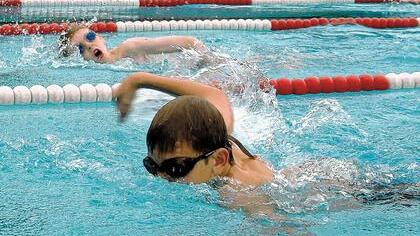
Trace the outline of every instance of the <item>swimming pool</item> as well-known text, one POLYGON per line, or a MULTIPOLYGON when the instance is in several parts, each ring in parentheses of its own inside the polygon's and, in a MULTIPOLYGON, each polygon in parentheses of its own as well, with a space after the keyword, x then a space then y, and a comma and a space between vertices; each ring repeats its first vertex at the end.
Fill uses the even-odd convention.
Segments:
MULTIPOLYGON (((44 235, 54 234, 145 235, 214 235, 229 234, 242 235, 277 234, 278 224, 270 221, 246 217, 242 211, 221 208, 217 192, 206 185, 193 186, 173 183, 149 176, 140 162, 147 151, 144 137, 154 112, 171 97, 158 93, 144 91, 139 94, 133 114, 125 124, 118 124, 114 105, 107 103, 62 104, 0 106, 0 200, 0 233, 44 235)), ((262 155, 277 169, 314 159, 320 161, 325 171, 333 169, 349 176, 354 169, 362 170, 363 181, 406 183, 419 183, 419 91, 414 89, 396 91, 324 94, 299 96, 279 96, 251 90, 244 96, 230 95, 235 107, 236 120, 235 135, 251 150, 262 155), (330 157, 341 162, 326 161, 321 157, 330 157)), ((232 58, 220 71, 216 70, 210 75, 253 87, 260 72, 269 78, 302 78, 308 76, 413 72, 420 71, 419 28, 378 30, 354 25, 322 27, 274 32, 208 31, 171 32, 171 34, 190 34, 200 39, 214 51, 248 63, 249 67, 240 66, 232 58)), ((11 86, 40 84, 46 86, 51 84, 116 83, 133 71, 143 70, 170 75, 195 76, 210 66, 197 67, 195 57, 189 53, 158 57, 154 61, 140 65, 125 61, 109 66, 86 62, 76 57, 59 60, 53 46, 57 37, 53 35, 0 37, 0 71, 1 85, 11 86)), ((297 227, 299 233, 310 232, 321 235, 418 235, 420 213, 418 199, 402 201, 375 201, 356 209, 334 211, 328 208, 329 201, 321 201, 313 208, 301 205, 291 198, 286 200, 278 207, 292 218, 311 222, 307 229, 297 227)), ((165 32, 130 33, 106 34, 108 46, 113 46, 125 38, 139 36, 154 37, 169 34, 165 32)))

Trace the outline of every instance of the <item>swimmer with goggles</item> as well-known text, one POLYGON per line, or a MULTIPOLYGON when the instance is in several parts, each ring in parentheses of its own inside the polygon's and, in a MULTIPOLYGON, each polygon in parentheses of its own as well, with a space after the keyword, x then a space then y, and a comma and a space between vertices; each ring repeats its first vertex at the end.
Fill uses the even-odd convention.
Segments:
POLYGON ((127 39, 113 49, 109 50, 107 49, 105 39, 84 25, 72 25, 69 29, 60 36, 59 43, 60 54, 67 57, 73 53, 77 47, 81 56, 86 60, 91 60, 100 63, 112 63, 124 58, 130 58, 138 62, 143 62, 151 55, 155 54, 170 53, 181 51, 183 49, 193 49, 201 53, 207 52, 206 47, 196 38, 188 36, 170 36, 155 38, 139 38, 141 37, 127 39))

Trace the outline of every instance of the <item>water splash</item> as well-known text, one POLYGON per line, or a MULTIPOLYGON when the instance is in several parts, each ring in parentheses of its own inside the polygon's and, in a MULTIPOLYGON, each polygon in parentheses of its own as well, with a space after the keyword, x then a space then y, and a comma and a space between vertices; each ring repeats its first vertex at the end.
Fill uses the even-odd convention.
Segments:
POLYGON ((361 207, 361 203, 379 203, 383 202, 396 201, 403 199, 417 198, 420 190, 418 184, 400 184, 398 180, 401 176, 398 175, 395 169, 385 165, 364 165, 355 160, 341 160, 330 158, 324 158, 317 160, 308 160, 298 164, 289 166, 276 174, 275 181, 271 184, 264 187, 264 191, 268 193, 280 210, 290 213, 302 213, 314 211, 322 211, 346 209, 356 207, 361 207))
POLYGON ((29 39, 31 39, 31 43, 30 45, 26 47, 22 47, 21 51, 22 53, 22 57, 17 61, 23 66, 33 66, 48 65, 52 60, 53 59, 51 47, 45 43, 45 39, 41 36, 34 35, 29 39))
POLYGON ((309 109, 306 115, 300 120, 292 123, 292 129, 295 134, 301 134, 315 131, 319 127, 325 125, 329 125, 333 124, 340 125, 346 125, 351 127, 358 131, 363 137, 368 137, 367 133, 358 127, 355 122, 353 122, 351 117, 342 107, 337 100, 331 99, 323 99, 323 100, 311 102, 309 109))
POLYGON ((274 142, 275 132, 282 129, 284 123, 281 112, 278 108, 277 100, 275 96, 275 91, 268 88, 262 89, 259 85, 263 83, 268 84, 268 79, 256 64, 245 61, 240 61, 220 52, 209 52, 202 54, 189 50, 184 50, 182 54, 186 61, 190 61, 189 67, 198 69, 195 71, 190 69, 189 73, 194 73, 191 79, 215 86, 223 90, 230 100, 234 110, 235 118, 235 135, 247 145, 251 145, 253 149, 260 149, 261 146, 266 147, 271 147, 274 142))

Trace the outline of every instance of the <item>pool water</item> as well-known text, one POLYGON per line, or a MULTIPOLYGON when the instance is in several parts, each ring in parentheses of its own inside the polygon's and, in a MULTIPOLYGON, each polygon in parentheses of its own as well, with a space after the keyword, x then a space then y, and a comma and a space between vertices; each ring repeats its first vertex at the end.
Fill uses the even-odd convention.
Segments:
MULTIPOLYGON (((255 90, 255 81, 263 75, 269 78, 302 78, 308 76, 413 72, 420 71, 420 59, 419 28, 378 30, 357 26, 337 26, 273 32, 203 31, 181 32, 118 33, 104 35, 109 45, 114 46, 126 38, 138 36, 155 37, 170 34, 190 34, 200 39, 213 51, 225 60, 218 70, 214 64, 196 65, 200 58, 189 52, 157 57, 151 62, 139 65, 127 60, 113 65, 101 65, 84 61, 76 56, 69 58, 58 58, 55 48, 56 36, 34 36, 0 37, 0 84, 10 86, 40 84, 46 86, 52 84, 117 83, 134 71, 147 71, 166 75, 193 76, 198 80, 206 80, 200 75, 204 71, 210 71, 207 76, 234 84, 244 84, 250 88, 242 95, 229 93, 236 115, 235 135, 253 152, 261 155, 278 170, 312 160, 319 160, 326 171, 336 167, 336 161, 324 162, 324 157, 331 158, 346 166, 357 166, 365 180, 384 184, 401 183, 419 183, 420 93, 415 88, 396 91, 349 93, 275 97, 273 93, 265 93, 255 90), (237 62, 246 62, 246 67, 237 62)), ((0 106, 0 234, 9 235, 116 235, 215 235, 230 234, 239 235, 286 234, 278 222, 248 216, 240 210, 230 210, 222 207, 217 191, 206 185, 189 185, 173 183, 150 176, 142 166, 142 159, 146 154, 145 135, 153 115, 161 105, 171 99, 169 95, 145 90, 139 92, 134 111, 126 123, 118 123, 115 107, 112 103, 0 106)), ((312 233, 322 235, 419 235, 420 210, 418 196, 414 199, 402 201, 372 202, 361 207, 334 211, 325 207, 310 209, 309 205, 299 206, 291 199, 280 202, 279 211, 294 219, 310 222, 309 226, 298 225, 296 234, 312 233)), ((344 168, 340 174, 350 174, 351 169, 344 168)), ((272 190, 276 190, 275 186, 266 186, 272 190)), ((329 206, 327 200, 320 205, 329 206)))

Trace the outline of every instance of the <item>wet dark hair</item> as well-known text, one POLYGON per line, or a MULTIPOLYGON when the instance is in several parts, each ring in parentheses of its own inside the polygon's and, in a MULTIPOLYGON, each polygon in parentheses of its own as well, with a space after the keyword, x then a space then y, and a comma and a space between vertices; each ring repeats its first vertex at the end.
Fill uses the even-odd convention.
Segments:
POLYGON ((146 140, 149 153, 155 151, 162 153, 171 152, 175 150, 175 145, 177 141, 189 143, 196 152, 205 153, 220 148, 225 147, 229 149, 229 161, 233 164, 233 157, 231 153, 231 146, 225 123, 223 117, 216 107, 206 100, 195 96, 180 96, 164 105, 157 113, 152 121, 148 131, 146 140))

